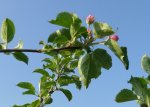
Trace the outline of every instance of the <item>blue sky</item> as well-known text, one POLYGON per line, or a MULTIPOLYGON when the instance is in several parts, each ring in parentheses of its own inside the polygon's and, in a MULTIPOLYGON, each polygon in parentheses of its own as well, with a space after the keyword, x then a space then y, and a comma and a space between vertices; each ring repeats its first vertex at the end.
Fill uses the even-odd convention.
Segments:
MULTIPOLYGON (((126 106, 139 107, 135 102, 130 102, 119 104, 114 101, 115 95, 123 88, 132 88, 127 82, 131 75, 136 76, 144 76, 146 73, 143 72, 141 68, 140 63, 141 56, 146 53, 150 56, 150 49, 149 45, 150 35, 149 29, 150 21, 150 12, 149 14, 150 6, 149 7, 150 1, 148 0, 97 0, 42 0, 44 1, 38 0, 0 0, 0 23, 2 23, 3 19, 7 17, 14 21, 16 28, 16 34, 13 42, 9 46, 9 48, 14 48, 19 40, 24 40, 24 48, 31 48, 36 49, 41 48, 38 44, 40 40, 46 41, 49 34, 58 29, 58 27, 48 23, 48 20, 55 18, 58 13, 62 11, 67 11, 77 13, 79 17, 83 20, 84 24, 85 17, 89 14, 94 15, 97 21, 103 21, 108 23, 114 27, 112 28, 119 28, 117 33, 120 37, 119 44, 123 45, 128 47, 128 51, 130 63, 130 68, 127 72, 124 68, 121 62, 108 50, 108 52, 112 55, 113 59, 113 67, 108 71, 102 69, 102 74, 97 80, 93 80, 88 90, 83 89, 80 91, 76 90, 74 86, 68 88, 72 91, 74 97, 72 101, 68 102, 64 95, 58 92, 53 95, 54 101, 51 107, 59 107, 57 106, 66 107, 84 107, 98 106, 113 107, 128 107, 126 106)), ((28 66, 21 62, 16 61, 12 56, 7 56, 0 53, 0 82, 1 86, 0 91, 0 107, 9 107, 15 104, 22 104, 26 102, 30 102, 35 98, 31 96, 22 96, 21 93, 23 90, 15 86, 18 82, 23 81, 28 81, 33 83, 37 87, 40 75, 31 73, 35 68, 42 67, 41 61, 44 55, 38 54, 33 54, 31 53, 27 55, 30 57, 29 65, 28 66)))

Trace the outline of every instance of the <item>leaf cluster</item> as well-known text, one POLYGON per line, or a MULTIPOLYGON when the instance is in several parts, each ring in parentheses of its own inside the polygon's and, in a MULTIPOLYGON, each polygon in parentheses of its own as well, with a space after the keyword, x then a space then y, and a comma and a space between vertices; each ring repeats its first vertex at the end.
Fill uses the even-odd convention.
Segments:
MULTIPOLYGON (((0 48, 1 50, 5 50, 8 49, 8 44, 14 39, 15 33, 15 26, 13 22, 14 21, 12 21, 8 18, 7 18, 2 22, 1 31, 1 35, 0 33, 1 37, 0 48)), ((14 58, 18 60, 19 61, 21 61, 27 64, 28 64, 28 56, 21 52, 15 52, 9 53, 11 52, 5 52, 6 55, 9 55, 10 54, 14 56, 14 58)), ((23 41, 20 40, 17 45, 17 46, 13 48, 15 49, 22 49, 23 47, 23 41)))
POLYGON ((129 82, 132 86, 132 90, 126 89, 121 90, 116 97, 116 101, 120 103, 123 102, 129 101, 136 100, 141 107, 150 107, 150 86, 149 88, 150 82, 150 57, 149 59, 148 55, 144 55, 142 58, 141 63, 141 65, 143 69, 148 75, 145 79, 145 77, 131 77, 131 80, 130 78, 129 82))
MULTIPOLYGON (((66 96, 69 102, 72 98, 72 93, 65 87, 71 84, 75 85, 77 89, 81 89, 83 84, 84 88, 88 88, 92 80, 98 78, 101 74, 103 68, 109 70, 112 66, 112 58, 109 54, 106 49, 98 48, 100 47, 95 45, 103 45, 111 50, 125 66, 125 70, 129 68, 129 64, 127 52, 127 48, 119 46, 118 42, 110 38, 111 35, 115 34, 115 32, 109 24, 102 22, 96 21, 92 24, 87 27, 82 25, 82 21, 76 14, 67 12, 62 12, 57 15, 56 19, 49 20, 49 23, 62 27, 50 34, 46 42, 40 40, 40 45, 44 46, 40 51, 48 56, 42 60, 44 66, 33 71, 34 73, 38 73, 42 75, 39 81, 39 88, 37 91, 31 82, 21 82, 16 85, 21 88, 26 89, 23 93, 25 95, 34 95, 38 99, 32 102, 22 105, 15 105, 12 107, 43 107, 48 104, 51 104, 53 100, 51 95, 55 92, 60 91, 66 96), (87 29, 91 29, 91 33, 88 32, 87 29)), ((1 38, 2 42, 0 45, 0 50, 4 50, 8 49, 8 44, 13 40, 15 33, 15 27, 12 21, 8 18, 3 21, 1 29, 1 38)), ((22 61, 28 64, 28 57, 22 52, 9 52, 5 54, 12 54, 17 60, 22 61)), ((14 49, 23 49, 23 43, 21 40, 14 49)), ((134 93, 132 96, 135 98, 134 93)))

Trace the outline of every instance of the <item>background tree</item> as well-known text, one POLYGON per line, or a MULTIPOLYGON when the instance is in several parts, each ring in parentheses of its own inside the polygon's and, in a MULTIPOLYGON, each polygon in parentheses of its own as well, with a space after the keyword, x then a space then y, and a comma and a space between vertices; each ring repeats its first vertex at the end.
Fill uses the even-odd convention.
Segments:
MULTIPOLYGON (((82 25, 86 26, 85 23, 85 17, 89 14, 94 14, 96 20, 109 23, 115 28, 119 27, 117 33, 119 36, 119 44, 127 46, 128 48, 130 63, 130 69, 127 73, 118 60, 114 55, 107 47, 102 45, 97 45, 102 48, 106 49, 109 54, 113 57, 113 67, 108 71, 102 68, 102 73, 100 77, 92 82, 87 91, 83 87, 80 91, 75 89, 74 85, 67 86, 69 90, 73 93, 74 99, 70 102, 68 102, 62 93, 58 91, 54 94, 52 96, 55 102, 50 105, 54 107, 60 106, 78 106, 83 105, 88 107, 91 106, 96 106, 100 104, 103 106, 125 107, 127 106, 138 107, 136 102, 125 103, 119 104, 114 101, 115 96, 123 87, 130 89, 132 87, 125 82, 132 76, 139 77, 142 75, 146 77, 147 74, 143 72, 138 72, 140 68, 140 59, 143 53, 149 53, 149 17, 148 11, 149 9, 149 1, 137 1, 125 0, 127 1, 114 0, 110 1, 110 0, 101 1, 97 0, 93 1, 84 1, 86 0, 78 1, 57 1, 53 0, 49 1, 29 0, 24 1, 12 0, 1 0, 0 11, 1 14, 0 19, 0 23, 7 17, 13 21, 16 27, 15 38, 8 45, 8 49, 14 48, 17 44, 19 40, 23 40, 24 44, 23 48, 37 49, 41 49, 43 45, 37 45, 40 40, 47 41, 48 35, 53 32, 61 28, 46 22, 50 19, 55 19, 57 13, 64 10, 77 13, 83 21, 82 25)), ((18 104, 23 104, 35 100, 35 96, 22 96, 21 94, 22 90, 15 86, 20 80, 31 82, 38 90, 38 81, 41 75, 32 73, 36 67, 42 68, 41 60, 45 57, 48 57, 44 54, 30 53, 25 53, 30 59, 28 65, 17 62, 11 55, 9 56, 2 54, 0 56, 1 73, 0 78, 1 89, 0 96, 1 101, 0 106, 4 107, 8 107, 16 102, 18 104)))

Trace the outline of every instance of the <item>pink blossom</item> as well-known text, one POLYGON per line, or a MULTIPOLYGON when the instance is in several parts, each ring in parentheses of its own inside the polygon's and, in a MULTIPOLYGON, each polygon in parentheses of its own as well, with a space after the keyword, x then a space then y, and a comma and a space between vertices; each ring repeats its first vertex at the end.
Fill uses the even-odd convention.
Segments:
POLYGON ((86 19, 86 23, 90 25, 91 24, 93 23, 95 19, 94 16, 90 15, 88 15, 86 19))
POLYGON ((110 36, 110 39, 115 40, 113 41, 118 41, 119 39, 118 35, 114 34, 115 35, 110 36))

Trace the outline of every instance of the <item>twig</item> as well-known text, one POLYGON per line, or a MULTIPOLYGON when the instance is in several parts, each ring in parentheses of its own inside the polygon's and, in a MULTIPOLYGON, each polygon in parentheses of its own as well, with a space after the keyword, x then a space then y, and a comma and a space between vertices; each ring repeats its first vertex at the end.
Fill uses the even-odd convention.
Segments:
POLYGON ((66 47, 55 49, 47 50, 49 49, 0 49, 0 53, 11 52, 25 52, 38 53, 49 52, 54 51, 58 51, 56 52, 63 50, 69 50, 82 49, 82 47, 79 47, 75 46, 73 47, 66 47))

